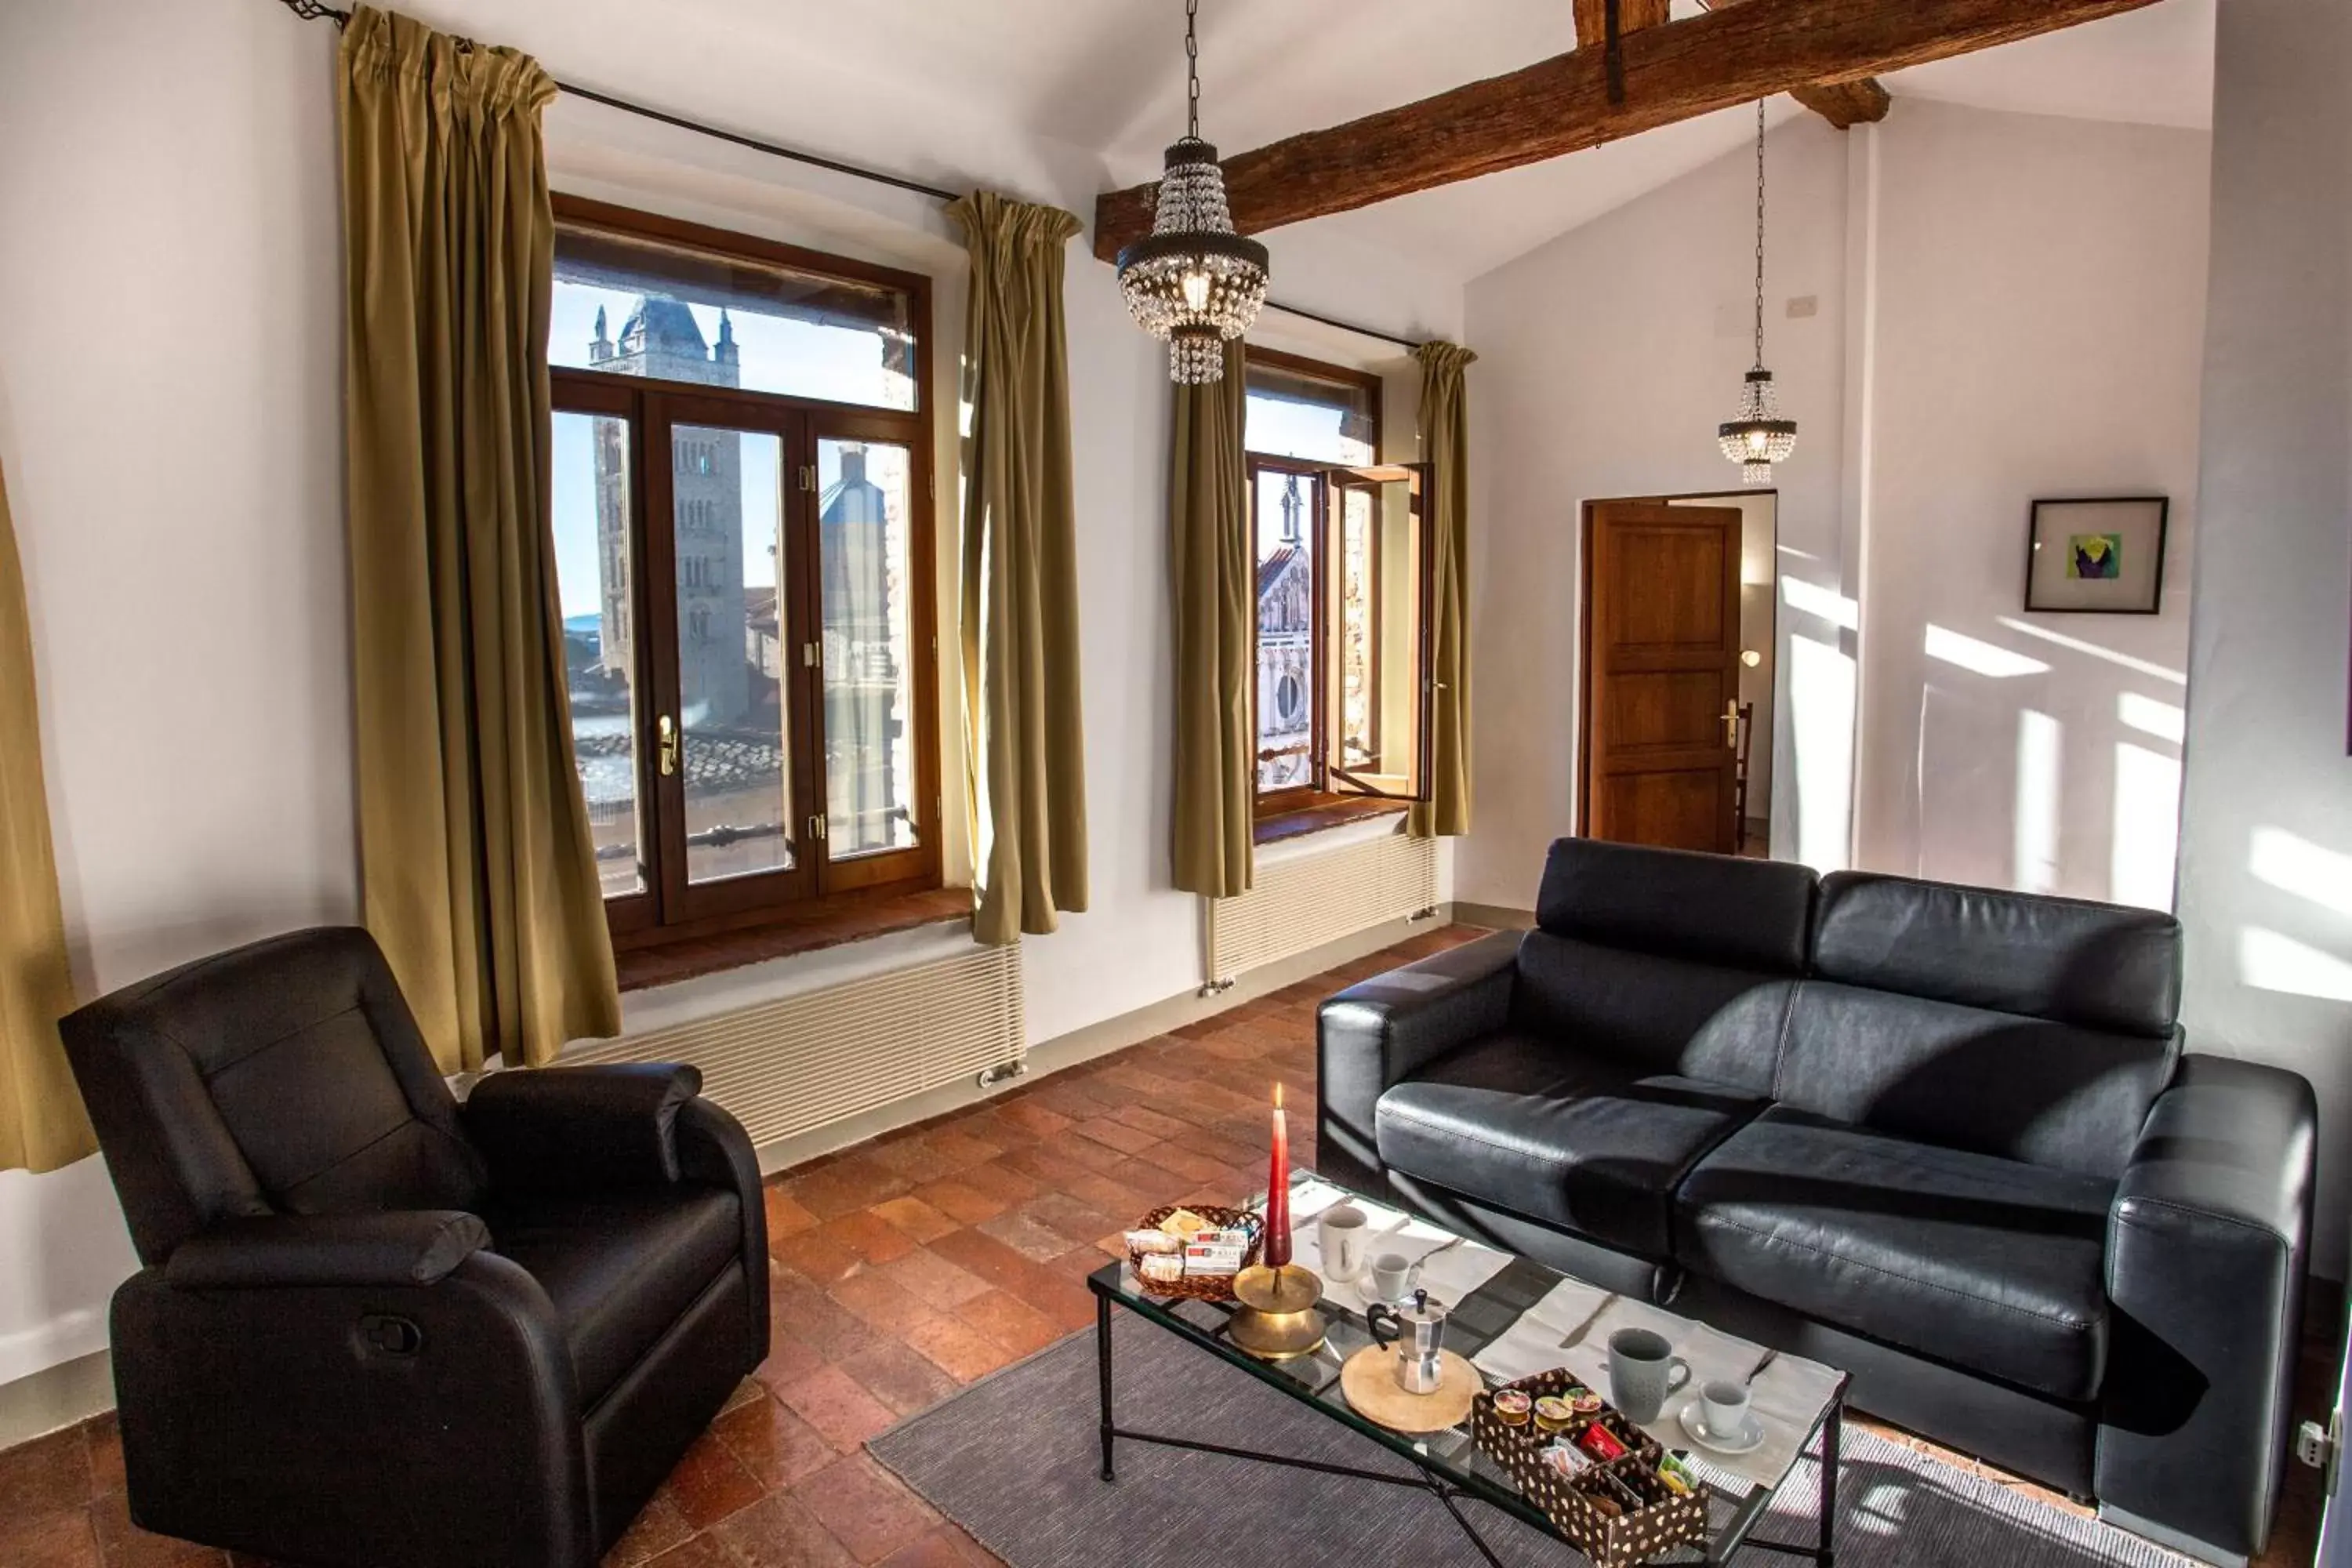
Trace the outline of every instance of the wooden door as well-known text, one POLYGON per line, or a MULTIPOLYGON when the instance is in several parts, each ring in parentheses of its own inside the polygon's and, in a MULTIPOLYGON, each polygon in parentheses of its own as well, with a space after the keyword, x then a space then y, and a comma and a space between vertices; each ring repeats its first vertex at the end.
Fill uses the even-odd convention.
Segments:
POLYGON ((1649 501, 1597 502, 1589 509, 1586 544, 1584 763, 1580 817, 1584 835, 1606 840, 1725 853, 1737 852, 1736 758, 1742 514, 1737 508, 1676 506, 1649 501))

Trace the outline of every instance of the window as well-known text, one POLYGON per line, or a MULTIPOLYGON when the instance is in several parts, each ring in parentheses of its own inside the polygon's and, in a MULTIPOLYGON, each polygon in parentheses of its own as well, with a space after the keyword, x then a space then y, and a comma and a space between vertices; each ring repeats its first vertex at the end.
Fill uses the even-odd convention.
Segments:
POLYGON ((1425 799, 1428 679, 1429 538, 1422 509, 1425 475, 1420 465, 1379 468, 1380 384, 1365 374, 1252 348, 1247 366, 1245 446, 1256 564, 1256 792, 1261 816, 1326 805, 1333 796, 1425 799))
POLYGON ((615 942, 627 948, 795 917, 838 895, 940 885, 930 437, 922 405, 929 299, 924 279, 560 196, 550 355, 554 404, 554 530, 577 761, 615 942))

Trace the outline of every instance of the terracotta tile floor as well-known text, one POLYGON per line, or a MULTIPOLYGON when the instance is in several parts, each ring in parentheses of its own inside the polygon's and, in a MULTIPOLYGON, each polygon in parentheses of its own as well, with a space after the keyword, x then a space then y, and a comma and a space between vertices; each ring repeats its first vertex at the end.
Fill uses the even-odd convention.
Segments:
MULTIPOLYGON (((770 1358, 687 1456, 607 1561, 609 1568, 835 1568, 843 1563, 930 1568, 997 1562, 862 1452, 866 1439, 973 1380, 1093 1321, 1083 1278, 1114 1253, 1105 1243, 1141 1211, 1172 1200, 1234 1203, 1263 1185, 1266 1091, 1276 1077, 1289 1084, 1296 1158, 1313 1162, 1314 1005, 1340 984, 1481 934, 1460 926, 1434 932, 1157 1039, 1013 1089, 984 1104, 782 1173, 767 1187, 775 1324, 770 1358)), ((9 1568, 230 1568, 227 1554, 147 1534, 128 1522, 113 1420, 106 1417, 0 1454, 0 1563, 9 1568)), ((2264 1568, 2308 1563, 2316 1535, 2315 1476, 2297 1466, 2264 1568)), ((2305 1354, 2298 1415, 2322 1410, 2335 1373, 2328 1344, 2315 1341, 2305 1354)))

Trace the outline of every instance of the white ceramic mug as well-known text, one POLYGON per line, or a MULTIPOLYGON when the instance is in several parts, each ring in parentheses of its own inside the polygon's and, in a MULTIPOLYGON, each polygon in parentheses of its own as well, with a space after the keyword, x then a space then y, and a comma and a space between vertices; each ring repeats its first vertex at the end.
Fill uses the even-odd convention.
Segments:
POLYGON ((1402 1300, 1407 1289, 1412 1268, 1412 1258, 1401 1253, 1385 1251, 1371 1259, 1365 1291, 1371 1300, 1394 1303, 1402 1300))
POLYGON ((1318 1245, 1325 1279, 1338 1283, 1351 1283, 1363 1269, 1369 1232, 1368 1216, 1357 1206, 1342 1202, 1327 1208, 1318 1217, 1318 1245))
POLYGON ((1717 1442, 1730 1444, 1741 1443, 1749 1434, 1752 1418, 1749 1390, 1741 1383, 1727 1380, 1709 1380, 1701 1386, 1702 1415, 1708 1436, 1717 1442))

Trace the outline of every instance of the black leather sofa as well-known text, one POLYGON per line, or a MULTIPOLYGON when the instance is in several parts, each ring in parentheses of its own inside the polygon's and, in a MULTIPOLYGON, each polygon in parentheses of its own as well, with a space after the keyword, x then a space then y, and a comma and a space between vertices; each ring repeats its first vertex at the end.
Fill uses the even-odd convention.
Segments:
POLYGON ((1496 934, 1347 989, 1321 1005, 1318 1169, 1601 1285, 1659 1301, 1752 1339, 1851 1370, 1859 1407, 2076 1496, 2094 1497, 2115 1521, 2224 1563, 2263 1549, 2281 1483, 2311 1224, 2316 1110, 2310 1085, 2293 1072, 2181 1050, 2179 922, 2154 911, 1748 860, 1565 839, 1551 847, 1531 932, 1496 934))
POLYGON ((753 1150, 738 1122, 703 1099, 692 1068, 634 1067, 493 1074, 459 1107, 436 1067, 375 942, 361 930, 322 928, 268 940, 180 968, 97 1001, 63 1020, 66 1045, 144 1267, 114 1295, 110 1336, 131 1518, 149 1530, 310 1568, 593 1568, 767 1350, 770 1310, 763 1206, 753 1150))

